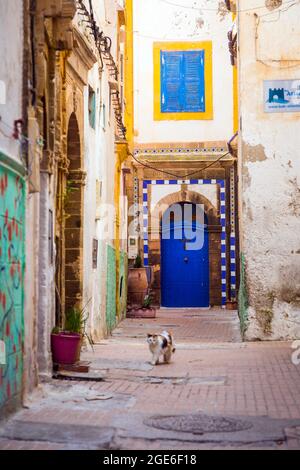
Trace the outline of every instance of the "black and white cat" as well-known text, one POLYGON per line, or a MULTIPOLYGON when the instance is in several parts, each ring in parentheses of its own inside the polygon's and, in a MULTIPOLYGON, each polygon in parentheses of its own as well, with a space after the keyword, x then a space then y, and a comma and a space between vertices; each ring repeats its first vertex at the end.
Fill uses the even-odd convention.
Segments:
POLYGON ((163 355, 164 361, 165 362, 170 364, 172 355, 175 351, 174 341, 172 334, 164 330, 161 334, 148 334, 147 340, 150 350, 152 354, 152 359, 151 364, 154 365, 158 364, 160 356, 163 355))

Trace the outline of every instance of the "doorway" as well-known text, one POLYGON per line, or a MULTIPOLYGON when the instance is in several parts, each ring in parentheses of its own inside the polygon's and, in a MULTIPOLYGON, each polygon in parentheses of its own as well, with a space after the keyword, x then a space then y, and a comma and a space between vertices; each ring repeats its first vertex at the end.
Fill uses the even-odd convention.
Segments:
POLYGON ((197 204, 183 203, 171 205, 162 217, 161 230, 161 305, 165 307, 181 308, 188 307, 209 307, 209 235, 207 225, 207 217, 204 212, 199 220, 197 216, 197 204))

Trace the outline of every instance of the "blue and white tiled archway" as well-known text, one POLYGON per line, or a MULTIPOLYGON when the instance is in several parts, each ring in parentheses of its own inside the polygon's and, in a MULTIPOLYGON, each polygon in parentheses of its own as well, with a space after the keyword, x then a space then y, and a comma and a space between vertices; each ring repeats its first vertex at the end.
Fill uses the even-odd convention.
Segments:
MULTIPOLYGON (((222 306, 226 306, 227 294, 227 259, 226 255, 227 251, 226 222, 226 189, 224 180, 216 179, 192 179, 188 180, 143 180, 143 231, 144 253, 144 265, 149 266, 149 224, 148 189, 150 185, 178 185, 182 184, 197 185, 206 185, 210 184, 213 185, 217 184, 220 188, 220 217, 222 230, 221 235, 221 278, 222 300, 222 306)), ((230 236, 230 257, 231 261, 230 265, 231 279, 231 287, 235 286, 236 269, 235 268, 235 236, 230 236)))

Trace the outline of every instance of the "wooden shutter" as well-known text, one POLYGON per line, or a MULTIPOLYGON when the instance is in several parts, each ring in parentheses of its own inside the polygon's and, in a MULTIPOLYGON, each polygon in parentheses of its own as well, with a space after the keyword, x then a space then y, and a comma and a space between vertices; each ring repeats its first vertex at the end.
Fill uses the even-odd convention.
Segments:
POLYGON ((180 112, 182 109, 182 76, 183 54, 182 52, 174 51, 161 51, 161 112, 180 112))
POLYGON ((205 107, 204 62, 205 58, 203 49, 196 51, 161 51, 161 112, 205 112, 205 107))
POLYGON ((205 112, 204 72, 204 51, 185 51, 183 58, 183 67, 184 89, 182 93, 183 95, 183 107, 185 112, 205 112))

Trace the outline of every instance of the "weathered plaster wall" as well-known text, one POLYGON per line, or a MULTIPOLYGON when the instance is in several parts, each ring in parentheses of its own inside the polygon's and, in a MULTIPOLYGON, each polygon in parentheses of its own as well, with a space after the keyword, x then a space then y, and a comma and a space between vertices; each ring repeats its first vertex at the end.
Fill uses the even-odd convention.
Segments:
MULTIPOLYGON (((84 214, 85 220, 83 242, 84 246, 83 269, 83 305, 89 302, 89 327, 94 339, 99 340, 116 325, 116 297, 117 284, 116 275, 116 260, 114 251, 115 223, 114 195, 115 187, 115 167, 116 163, 115 148, 115 126, 114 115, 111 103, 109 80, 111 80, 108 69, 104 64, 103 72, 100 72, 100 62, 95 64, 88 74, 88 84, 96 94, 95 130, 89 124, 88 101, 88 87, 85 87, 84 96, 85 105, 84 112, 84 139, 85 143, 84 154, 84 167, 87 174, 84 197, 84 214), (92 266, 93 239, 98 239, 98 258, 97 269, 92 266)), ((94 11, 98 23, 104 31, 112 40, 112 53, 117 63, 117 15, 116 2, 94 2, 94 11)))
POLYGON ((24 279, 25 257, 24 243, 25 233, 25 183, 23 177, 14 169, 3 163, 3 154, 0 154, 0 340, 5 342, 6 350, 6 364, 0 364, 0 418, 3 411, 2 407, 6 405, 6 409, 12 409, 21 402, 22 391, 24 338, 24 279))
POLYGON ((39 271, 38 267, 39 263, 39 194, 27 195, 26 206, 26 239, 25 248, 26 266, 24 283, 25 287, 24 318, 25 329, 24 362, 24 397, 31 393, 38 383, 38 364, 37 360, 38 348, 38 289, 39 271))
POLYGON ((134 89, 135 115, 135 143, 180 141, 178 142, 189 142, 227 140, 232 134, 233 109, 232 104, 232 87, 233 73, 228 54, 227 33, 232 21, 230 13, 222 5, 218 0, 187 0, 183 3, 189 8, 180 8, 181 1, 177 7, 175 2, 163 2, 159 0, 134 0, 133 4, 134 12, 134 89), (153 43, 158 41, 178 41, 183 42, 212 41, 213 49, 213 120, 183 121, 153 121, 153 43))
POLYGON ((53 233, 54 231, 55 201, 53 186, 53 179, 46 171, 40 174, 40 193, 39 236, 39 254, 38 267, 39 275, 38 318, 38 352, 39 376, 49 377, 52 372, 52 363, 50 339, 50 333, 55 324, 55 260, 56 256, 55 249, 55 245, 49 247, 49 237, 51 228, 50 209, 53 215, 52 226, 53 233), (50 252, 51 247, 53 251, 53 258, 51 261, 50 252))
POLYGON ((286 40, 286 35, 278 31, 290 31, 292 18, 297 18, 298 25, 300 18, 300 4, 291 5, 287 8, 279 7, 282 11, 279 15, 277 7, 254 10, 257 2, 242 0, 239 4, 241 10, 254 8, 250 11, 241 13, 239 18, 240 76, 240 112, 241 116, 240 173, 240 198, 241 246, 244 262, 240 309, 247 329, 245 335, 247 339, 284 339, 296 337, 300 334, 300 164, 298 152, 300 141, 299 125, 300 113, 264 113, 263 90, 263 80, 290 79, 300 79, 300 64, 297 60, 300 43, 299 35, 291 40, 286 40), (285 53, 279 57, 272 41, 279 38, 285 53))
MULTIPOLYGON (((181 189, 181 185, 153 185, 151 188, 151 199, 150 203, 153 210, 161 199, 173 193, 178 193, 181 189)), ((196 192, 204 196, 216 207, 218 206, 217 191, 217 185, 187 185, 187 190, 196 192)))
POLYGON ((5 137, 1 132, 0 137, 0 150, 11 157, 19 160, 19 141, 10 138, 13 126, 15 120, 22 118, 22 80, 23 74, 22 70, 23 62, 23 2, 20 0, 11 0, 8 2, 4 0, 0 0, 0 56, 1 60, 0 75, 0 83, 2 82, 1 88, 5 91, 5 102, 0 102, 1 130, 10 137, 5 137))
MULTIPOLYGON (((0 339, 6 343, 6 365, 0 365, 0 414, 15 409, 21 402, 25 389, 28 389, 31 376, 27 375, 26 352, 31 343, 24 340, 25 336, 24 331, 32 330, 34 314, 34 307, 26 312, 25 301, 30 293, 31 286, 24 282, 25 270, 25 261, 35 251, 24 246, 26 222, 29 214, 25 212, 27 185, 25 179, 25 169, 21 157, 20 141, 12 137, 15 121, 23 118, 22 101, 23 69, 23 44, 24 40, 23 15, 23 2, 16 0, 8 2, 0 0, 0 84, 3 94, 0 98, 0 244, 0 339)), ((32 371, 36 363, 32 362, 31 367, 32 371)))

